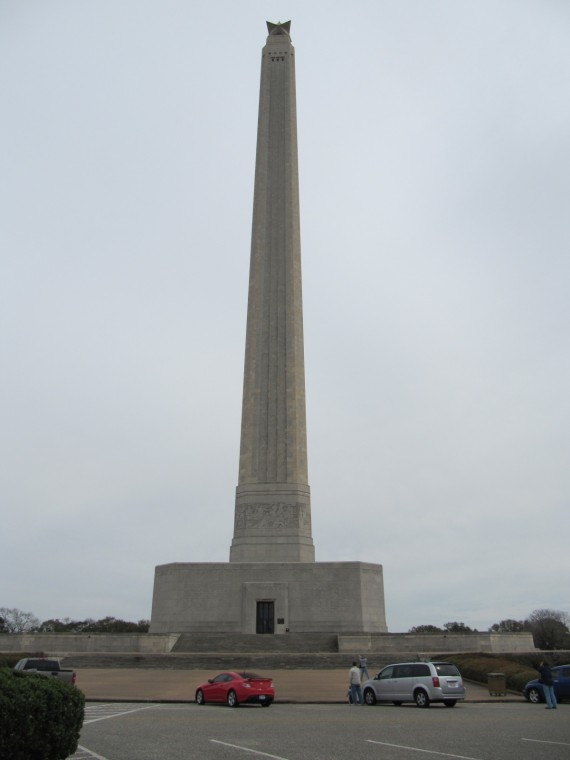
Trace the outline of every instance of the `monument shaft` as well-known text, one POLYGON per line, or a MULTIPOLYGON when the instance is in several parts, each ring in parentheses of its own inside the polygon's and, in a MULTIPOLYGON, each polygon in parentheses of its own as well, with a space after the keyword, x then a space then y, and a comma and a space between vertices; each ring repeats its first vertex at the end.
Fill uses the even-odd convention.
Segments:
POLYGON ((253 215, 239 472, 235 511, 234 534, 230 555, 230 562, 314 562, 314 549, 311 532, 310 490, 308 483, 302 302, 301 260, 294 49, 289 34, 289 24, 268 24, 269 34, 262 56, 253 215))
MULTIPOLYGON (((360 562, 315 562, 307 468, 305 396, 294 53, 287 24, 268 24, 269 33, 262 57, 244 378, 239 478, 236 493, 234 532, 229 562, 173 563, 156 566, 150 632, 187 634, 176 641, 178 651, 199 651, 204 634, 228 634, 219 651, 234 651, 236 634, 355 634, 386 633, 382 566, 360 562)), ((250 644, 242 642, 240 651, 248 652, 250 644)))

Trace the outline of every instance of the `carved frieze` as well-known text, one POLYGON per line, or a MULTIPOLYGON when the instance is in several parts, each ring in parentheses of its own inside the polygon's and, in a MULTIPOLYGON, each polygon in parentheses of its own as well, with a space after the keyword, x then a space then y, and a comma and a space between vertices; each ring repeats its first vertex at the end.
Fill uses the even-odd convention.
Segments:
POLYGON ((270 503, 249 503, 236 505, 235 518, 235 531, 242 531, 252 529, 290 529, 295 530, 310 531, 310 507, 306 504, 295 502, 272 502, 270 503))

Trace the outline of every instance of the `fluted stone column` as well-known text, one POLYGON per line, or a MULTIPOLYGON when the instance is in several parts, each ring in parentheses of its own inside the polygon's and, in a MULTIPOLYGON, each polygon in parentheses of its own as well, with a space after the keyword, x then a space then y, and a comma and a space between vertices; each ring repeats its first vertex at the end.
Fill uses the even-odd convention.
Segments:
POLYGON ((236 497, 234 533, 229 562, 315 562, 311 528, 310 490, 308 484, 302 302, 294 47, 289 34, 290 24, 268 24, 269 33, 262 55, 246 343, 239 476, 236 497))

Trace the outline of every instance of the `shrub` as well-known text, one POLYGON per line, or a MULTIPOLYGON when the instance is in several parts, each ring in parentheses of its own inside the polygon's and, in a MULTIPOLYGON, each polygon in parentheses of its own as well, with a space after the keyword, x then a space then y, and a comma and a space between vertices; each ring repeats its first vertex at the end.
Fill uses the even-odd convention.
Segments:
POLYGON ((7 669, 0 669, 0 757, 12 760, 63 760, 76 751, 84 715, 84 694, 75 687, 55 679, 12 671, 7 669))
POLYGON ((521 692, 526 682, 538 676, 533 664, 541 660, 540 656, 521 655, 522 657, 473 653, 467 654, 453 654, 447 658, 456 665, 464 678, 475 682, 487 684, 488 674, 499 672, 505 674, 506 688, 513 691, 521 692))

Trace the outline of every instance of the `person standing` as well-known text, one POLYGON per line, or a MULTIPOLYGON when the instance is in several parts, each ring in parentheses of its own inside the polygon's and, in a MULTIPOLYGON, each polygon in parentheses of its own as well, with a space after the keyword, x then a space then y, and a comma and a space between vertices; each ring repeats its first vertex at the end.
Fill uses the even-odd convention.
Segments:
POLYGON ((542 661, 537 669, 540 675, 539 682, 541 683, 547 705, 546 709, 557 709, 557 702, 554 690, 554 684, 551 669, 545 661, 542 661))
POLYGON ((361 673, 361 681, 363 681, 365 677, 368 679, 370 678, 368 670, 368 661, 366 657, 362 655, 359 655, 359 665, 361 673))
POLYGON ((351 694, 352 704, 363 704, 360 670, 355 660, 349 672, 349 683, 351 694))

